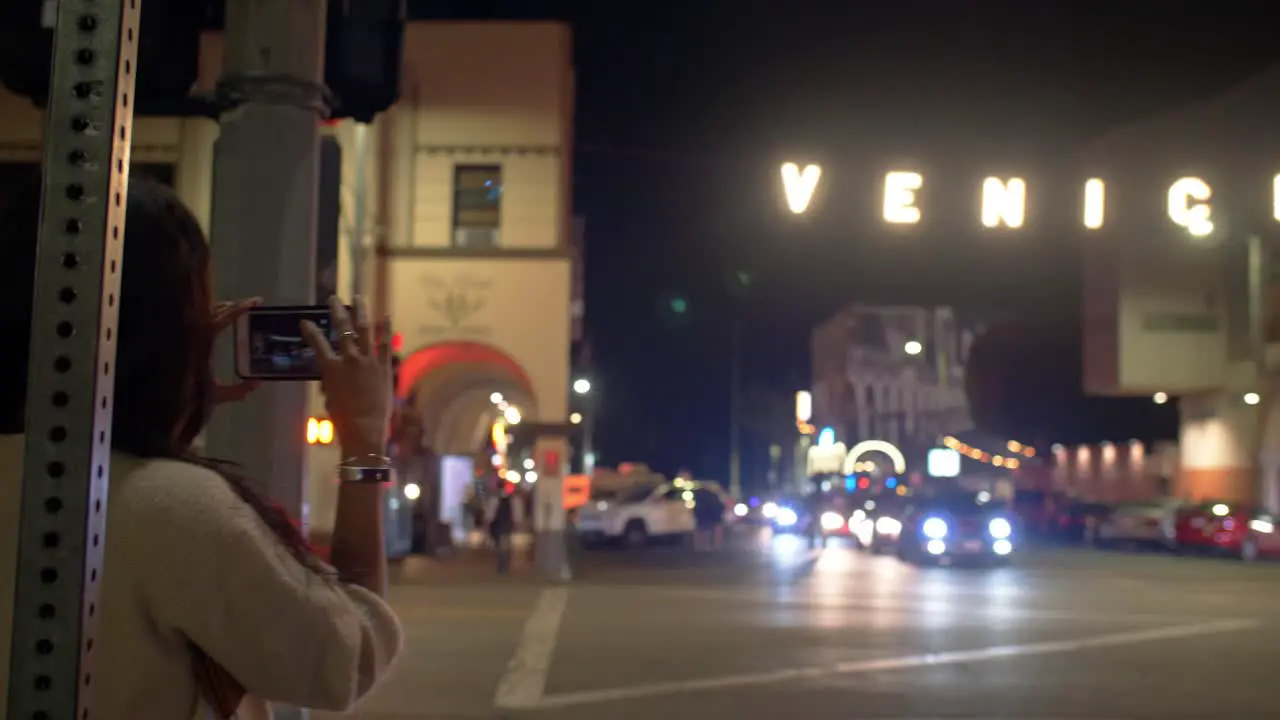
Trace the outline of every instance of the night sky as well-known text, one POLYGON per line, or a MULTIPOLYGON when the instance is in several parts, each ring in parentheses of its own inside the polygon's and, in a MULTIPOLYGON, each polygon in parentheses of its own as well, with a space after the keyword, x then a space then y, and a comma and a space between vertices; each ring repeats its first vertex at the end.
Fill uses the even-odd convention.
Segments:
MULTIPOLYGON (((1064 400, 1020 411, 1050 442, 1158 435, 1174 429, 1169 408, 1157 413, 1147 399, 1082 401, 1078 388, 1079 238, 1049 224, 998 237, 977 233, 974 214, 953 217, 906 237, 891 234, 858 208, 875 203, 873 184, 887 162, 909 160, 965 191, 986 173, 1017 172, 1030 181, 1081 182, 1069 166, 1075 149, 1111 128, 1213 94, 1280 59, 1274 24, 1259 3, 972 2, 927 0, 715 3, 411 2, 411 11, 420 18, 562 18, 575 26, 578 96, 575 210, 587 218, 587 324, 601 409, 598 436, 601 462, 645 461, 666 472, 686 465, 707 478, 727 475, 729 323, 740 316, 747 336, 744 359, 748 393, 789 413, 791 393, 808 381, 808 332, 813 325, 849 301, 952 304, 971 319, 1021 322, 1029 343, 1052 344, 1060 361, 1045 368, 1015 369, 1064 400), (823 162, 832 195, 801 223, 782 212, 777 195, 777 164, 791 158, 823 162), (755 279, 744 298, 729 280, 741 269, 755 279), (670 312, 672 297, 688 302, 684 315, 670 312)), ((745 479, 758 479, 765 450, 761 438, 748 434, 745 479)))

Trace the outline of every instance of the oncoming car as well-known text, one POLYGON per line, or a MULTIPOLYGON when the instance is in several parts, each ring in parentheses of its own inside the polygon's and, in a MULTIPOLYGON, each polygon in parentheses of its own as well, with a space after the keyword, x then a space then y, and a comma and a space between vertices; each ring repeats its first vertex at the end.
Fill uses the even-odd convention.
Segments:
POLYGON ((851 530, 860 547, 877 554, 890 551, 897 547, 898 538, 901 532, 903 519, 908 507, 907 502, 902 498, 890 495, 866 500, 860 509, 855 511, 850 520, 851 530))
POLYGON ((761 514, 775 533, 788 534, 807 534, 812 523, 812 519, 804 503, 796 498, 780 498, 779 500, 762 503, 761 514))
POLYGON ((842 492, 832 492, 814 496, 811 500, 816 518, 812 533, 825 546, 829 538, 836 537, 851 538, 858 510, 854 510, 855 501, 852 495, 842 492))
POLYGON ((851 503, 847 497, 839 494, 813 495, 803 499, 795 498, 781 499, 775 503, 766 503, 763 509, 775 534, 786 534, 807 537, 811 546, 825 546, 831 537, 849 537, 852 533, 852 522, 848 507, 851 503))
POLYGON ((897 555, 905 561, 917 563, 947 559, 966 558, 984 559, 1002 563, 1014 552, 1016 539, 1013 515, 1005 505, 992 501, 989 492, 973 493, 951 493, 918 500, 906 514, 897 543, 897 555))

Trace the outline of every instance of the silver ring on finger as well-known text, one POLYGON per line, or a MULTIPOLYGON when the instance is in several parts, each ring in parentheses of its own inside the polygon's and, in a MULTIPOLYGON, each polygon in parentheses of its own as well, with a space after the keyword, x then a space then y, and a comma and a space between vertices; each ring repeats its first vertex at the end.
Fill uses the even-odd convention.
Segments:
POLYGON ((354 330, 347 330, 340 333, 340 339, 354 339, 358 337, 359 333, 354 330))

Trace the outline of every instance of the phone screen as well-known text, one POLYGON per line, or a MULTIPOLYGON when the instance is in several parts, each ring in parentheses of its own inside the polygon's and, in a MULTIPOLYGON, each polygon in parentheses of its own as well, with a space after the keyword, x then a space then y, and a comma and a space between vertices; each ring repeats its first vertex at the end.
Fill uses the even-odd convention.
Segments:
POLYGON ((301 322, 310 321, 329 337, 331 344, 338 345, 337 333, 332 326, 328 306, 304 306, 300 307, 264 307, 252 309, 241 318, 236 334, 237 374, 244 378, 286 380, 314 380, 320 377, 318 364, 314 352, 301 335, 301 322))

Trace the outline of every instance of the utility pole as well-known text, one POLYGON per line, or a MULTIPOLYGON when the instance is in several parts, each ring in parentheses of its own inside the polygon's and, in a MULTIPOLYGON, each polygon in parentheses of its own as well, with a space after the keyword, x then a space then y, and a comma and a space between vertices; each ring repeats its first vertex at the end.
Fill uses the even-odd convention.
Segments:
MULTIPOLYGON (((221 134, 215 145, 211 245, 216 296, 231 299, 260 296, 267 305, 302 305, 315 303, 315 246, 319 175, 319 124, 329 111, 324 81, 326 0, 227 0, 224 70, 217 92, 229 109, 220 116, 221 134)), ((206 445, 212 456, 233 459, 293 516, 307 526, 306 447, 302 430, 309 411, 309 389, 306 383, 269 382, 243 402, 219 410, 209 428, 206 445)), ((231 346, 219 347, 219 372, 233 372, 231 346)), ((277 720, 307 717, 304 710, 276 708, 277 720)))
POLYGON ((1259 396, 1253 442, 1253 458, 1257 480, 1253 500, 1270 512, 1280 512, 1280 489, 1277 485, 1275 462, 1265 451, 1268 419, 1276 401, 1275 393, 1276 389, 1268 371, 1267 353, 1268 311, 1268 287, 1271 276, 1272 257, 1265 239, 1259 233, 1251 233, 1246 238, 1246 260, 1250 353, 1256 374, 1255 389, 1259 396))
MULTIPOLYGON (((348 242, 348 250, 351 263, 352 295, 363 295, 365 280, 364 263, 369 247, 368 212, 367 208, 368 196, 368 174, 367 169, 369 124, 354 121, 352 131, 352 142, 354 146, 355 177, 353 191, 353 208, 351 230, 348 242)), ((379 189, 384 195, 388 191, 379 189)))
POLYGON ((594 393, 598 391, 594 389, 585 396, 583 419, 583 460, 582 465, 583 473, 589 476, 593 474, 595 463, 595 455, 593 438, 596 421, 597 404, 594 393))
POLYGON ((740 441, 742 378, 741 380, 742 344, 742 318, 735 318, 731 327, 729 438, 730 449, 729 466, 729 474, 730 494, 736 498, 742 497, 741 472, 741 454, 740 441))
POLYGON ((42 4, 42 27, 53 30, 52 72, 44 138, 43 189, 32 322, 16 577, 12 589, 12 616, 0 620, 12 623, 10 657, 0 658, 0 672, 6 675, 8 696, 2 717, 18 719, 72 720, 95 717, 90 706, 97 599, 102 579, 109 479, 117 313, 123 257, 126 194, 128 182, 141 1, 64 0, 42 4))

